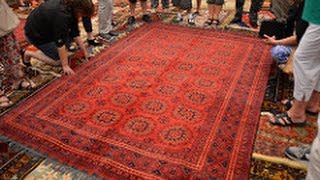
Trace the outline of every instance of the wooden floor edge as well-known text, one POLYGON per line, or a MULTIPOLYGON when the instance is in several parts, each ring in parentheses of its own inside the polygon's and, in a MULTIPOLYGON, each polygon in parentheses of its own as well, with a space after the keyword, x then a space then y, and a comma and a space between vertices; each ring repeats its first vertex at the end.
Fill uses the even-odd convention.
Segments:
POLYGON ((297 169, 307 170, 307 163, 297 161, 293 161, 285 158, 270 156, 260 154, 256 153, 253 153, 251 157, 257 159, 271 162, 279 164, 283 164, 289 166, 293 168, 299 168, 297 169))

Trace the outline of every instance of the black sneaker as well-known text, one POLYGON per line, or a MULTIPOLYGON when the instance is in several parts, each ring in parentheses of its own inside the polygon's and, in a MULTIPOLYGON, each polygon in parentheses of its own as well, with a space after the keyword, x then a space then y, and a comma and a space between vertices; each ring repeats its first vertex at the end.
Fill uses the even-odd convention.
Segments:
POLYGON ((254 28, 257 28, 258 26, 257 22, 255 21, 250 21, 250 25, 254 28))
POLYGON ((142 16, 142 20, 148 23, 151 22, 151 17, 149 15, 145 14, 142 16))
POLYGON ((121 34, 118 32, 112 31, 111 30, 108 34, 112 36, 119 36, 121 34))
POLYGON ((230 24, 236 24, 241 22, 241 18, 237 17, 235 17, 231 20, 230 24))
POLYGON ((307 146, 295 147, 294 146, 286 148, 284 154, 289 158, 293 160, 300 161, 309 161, 309 157, 311 149, 311 146, 307 146))
POLYGON ((200 15, 199 11, 194 11, 196 12, 192 13, 192 16, 195 17, 200 16, 200 15))
POLYGON ((101 46, 102 44, 102 43, 95 39, 89 40, 88 38, 87 40, 88 44, 92 46, 101 46))
POLYGON ((100 33, 99 36, 101 38, 109 41, 115 39, 115 36, 112 36, 108 33, 100 33))
POLYGON ((134 16, 130 16, 128 19, 128 25, 132 25, 135 24, 135 17, 134 16))

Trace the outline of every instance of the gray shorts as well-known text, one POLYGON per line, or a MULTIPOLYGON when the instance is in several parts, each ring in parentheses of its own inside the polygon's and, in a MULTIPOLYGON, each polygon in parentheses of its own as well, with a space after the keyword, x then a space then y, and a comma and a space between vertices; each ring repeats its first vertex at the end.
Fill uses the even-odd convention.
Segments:
POLYGON ((207 0, 208 5, 209 4, 222 5, 224 4, 224 0, 207 0))

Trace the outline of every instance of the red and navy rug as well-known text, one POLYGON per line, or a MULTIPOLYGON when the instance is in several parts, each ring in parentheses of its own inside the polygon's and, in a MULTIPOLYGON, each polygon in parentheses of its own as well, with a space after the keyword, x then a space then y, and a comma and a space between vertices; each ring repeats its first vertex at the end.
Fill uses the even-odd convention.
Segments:
POLYGON ((76 75, 63 77, 51 83, 0 118, 0 133, 68 165, 73 166, 88 173, 110 178, 127 178, 142 177, 148 179, 204 178, 235 179, 246 179, 249 173, 250 159, 269 72, 271 61, 268 47, 260 39, 222 32, 155 23, 151 23, 135 30, 127 37, 120 40, 88 62, 76 68, 76 75))

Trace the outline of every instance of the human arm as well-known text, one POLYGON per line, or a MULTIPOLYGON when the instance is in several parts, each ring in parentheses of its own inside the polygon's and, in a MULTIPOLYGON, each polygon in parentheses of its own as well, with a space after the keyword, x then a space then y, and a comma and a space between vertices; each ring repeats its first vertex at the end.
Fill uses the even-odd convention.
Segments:
POLYGON ((67 50, 65 45, 64 45, 60 47, 58 47, 58 51, 62 67, 65 75, 71 75, 75 74, 73 70, 70 67, 68 63, 68 55, 67 50))
POLYGON ((266 37, 265 41, 267 44, 274 45, 286 45, 291 46, 298 45, 297 38, 296 34, 289 37, 277 40, 276 40, 274 36, 271 37, 267 35, 264 35, 265 39, 266 37))
POLYGON ((84 54, 85 55, 85 59, 87 60, 89 59, 89 55, 87 51, 86 47, 82 41, 80 35, 80 33, 78 25, 78 19, 74 16, 73 15, 72 19, 70 35, 75 41, 78 45, 80 49, 84 54))
POLYGON ((87 60, 91 57, 90 56, 87 51, 86 47, 81 39, 81 38, 82 37, 78 36, 74 38, 75 41, 78 45, 80 49, 84 54, 86 60, 87 60))

